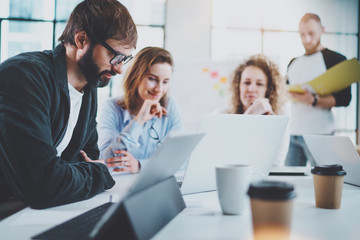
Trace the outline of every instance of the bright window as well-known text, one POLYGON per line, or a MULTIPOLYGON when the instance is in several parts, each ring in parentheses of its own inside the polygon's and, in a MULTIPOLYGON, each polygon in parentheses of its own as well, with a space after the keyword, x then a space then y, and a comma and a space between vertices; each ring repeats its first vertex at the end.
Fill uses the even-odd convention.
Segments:
MULTIPOLYGON (((81 0, 4 0, 0 0, 0 25, 1 31, 0 44, 1 62, 13 56, 22 52, 35 51, 40 51, 54 48, 59 43, 57 40, 66 26, 66 21, 74 8, 81 0)), ((164 47, 165 8, 166 4, 166 0, 125 0, 120 2, 127 7, 137 26, 139 38, 137 48, 134 52, 133 55, 146 46, 153 46, 164 47)), ((109 96, 116 96, 121 94, 120 86, 121 76, 115 77, 111 85, 98 90, 99 96, 99 103, 109 96)))

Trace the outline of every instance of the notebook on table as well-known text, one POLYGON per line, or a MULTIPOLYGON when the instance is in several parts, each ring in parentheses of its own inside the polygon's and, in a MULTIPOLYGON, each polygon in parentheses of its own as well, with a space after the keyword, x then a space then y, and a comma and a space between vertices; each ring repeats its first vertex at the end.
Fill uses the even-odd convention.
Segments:
POLYGON ((203 116, 200 122, 198 130, 202 132, 206 133, 204 137, 192 153, 181 183, 181 190, 182 194, 188 194, 216 190, 215 166, 223 164, 248 164, 252 166, 252 170, 257 173, 254 179, 260 179, 263 177, 267 177, 281 145, 286 127, 289 119, 287 116, 271 115, 252 115, 230 114, 210 114, 203 116))
POLYGON ((317 165, 322 165, 341 164, 346 172, 347 173, 344 178, 344 182, 353 185, 360 186, 360 157, 354 145, 349 137, 343 136, 316 135, 303 135, 304 139, 317 165))
MULTIPOLYGON (((150 187, 154 186, 172 176, 180 167, 190 154, 193 149, 197 145, 204 135, 204 133, 184 133, 179 132, 175 133, 170 133, 164 141, 160 148, 152 155, 147 165, 140 173, 122 200, 130 196, 135 196, 140 192, 146 191, 150 187)), ((81 215, 71 219, 44 232, 32 237, 32 239, 64 239, 69 240, 74 239, 78 240, 85 239, 101 239, 101 235, 99 238, 99 232, 103 232, 101 229, 107 225, 111 219, 119 219, 113 216, 119 213, 122 201, 115 203, 106 203, 90 210, 81 215)), ((126 236, 126 232, 121 236, 116 236, 119 237, 126 236)), ((115 223, 118 225, 122 223, 115 223)))

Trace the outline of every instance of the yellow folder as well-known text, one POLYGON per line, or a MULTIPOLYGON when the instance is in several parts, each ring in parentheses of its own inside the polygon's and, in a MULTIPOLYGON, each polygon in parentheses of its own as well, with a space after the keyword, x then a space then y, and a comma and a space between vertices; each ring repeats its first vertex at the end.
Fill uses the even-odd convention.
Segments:
POLYGON ((288 90, 290 92, 300 93, 304 93, 304 89, 307 89, 311 92, 317 93, 319 95, 327 95, 341 90, 351 85, 352 83, 360 81, 360 63, 356 58, 352 58, 352 59, 340 62, 327 70, 326 72, 312 80, 303 84, 291 85, 288 90))

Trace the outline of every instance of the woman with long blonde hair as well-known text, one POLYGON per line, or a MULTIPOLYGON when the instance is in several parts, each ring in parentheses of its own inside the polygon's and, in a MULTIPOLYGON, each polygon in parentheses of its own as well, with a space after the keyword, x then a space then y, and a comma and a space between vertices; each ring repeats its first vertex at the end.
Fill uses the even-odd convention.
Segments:
POLYGON ((147 160, 161 143, 169 131, 182 129, 182 123, 180 113, 175 100, 167 95, 169 88, 169 84, 173 69, 173 60, 171 55, 166 49, 155 47, 148 47, 141 50, 135 57, 132 64, 124 76, 123 85, 124 95, 119 98, 109 98, 103 105, 99 115, 99 122, 98 126, 99 138, 100 157, 106 160, 108 167, 115 167, 113 171, 128 171, 132 173, 137 173, 142 165, 146 164, 147 160))

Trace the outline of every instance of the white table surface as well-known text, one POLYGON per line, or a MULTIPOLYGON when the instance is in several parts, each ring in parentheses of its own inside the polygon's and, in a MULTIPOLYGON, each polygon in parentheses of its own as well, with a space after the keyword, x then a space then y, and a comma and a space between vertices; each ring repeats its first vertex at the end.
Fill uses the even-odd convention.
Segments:
MULTIPOLYGON (((316 208, 313 187, 312 176, 269 176, 269 180, 285 181, 294 184, 297 195, 294 201, 291 235, 291 239, 322 240, 332 240, 360 239, 360 187, 344 184, 341 209, 333 210, 316 208)), ((184 200, 188 207, 152 238, 156 240, 181 239, 253 239, 250 206, 249 200, 244 214, 232 216, 222 215, 216 191, 204 193, 185 195, 184 200)), ((6 240, 29 239, 33 236, 47 229, 82 213, 96 206, 109 201, 110 195, 114 201, 121 199, 127 188, 133 181, 136 175, 114 175, 117 183, 113 189, 100 194, 89 200, 43 210, 36 210, 27 208, 5 219, 0 222, 0 240, 6 240)))

